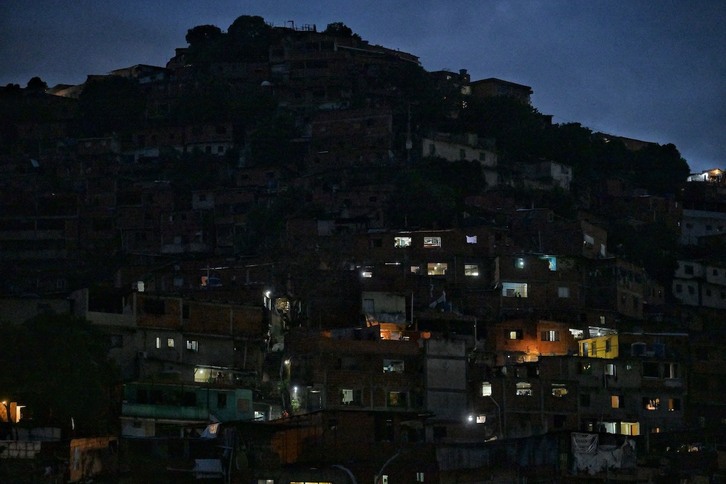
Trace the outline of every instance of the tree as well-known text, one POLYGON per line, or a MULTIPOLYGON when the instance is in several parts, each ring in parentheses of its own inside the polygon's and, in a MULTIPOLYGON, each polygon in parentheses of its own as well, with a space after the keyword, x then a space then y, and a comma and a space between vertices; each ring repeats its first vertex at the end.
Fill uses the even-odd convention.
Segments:
POLYGON ((104 136, 116 132, 123 132, 137 127, 143 116, 146 105, 145 98, 135 80, 117 76, 108 76, 100 79, 91 81, 86 84, 79 98, 80 127, 82 136, 104 136))
POLYGON ((28 81, 26 88, 27 90, 32 91, 44 92, 48 88, 48 84, 39 77, 35 76, 28 81))
POLYGON ((9 398, 26 406, 26 411, 36 426, 56 426, 68 431, 73 426, 77 435, 96 435, 109 431, 115 423, 112 401, 112 390, 117 380, 117 374, 107 357, 108 339, 86 320, 69 315, 43 314, 29 320, 21 325, 3 324, 1 328, 3 336, 4 348, 0 355, 0 386, 6 394, 4 398, 9 398))
POLYGON ((228 43, 227 48, 230 61, 267 62, 269 55, 269 50, 273 37, 273 28, 265 22, 263 18, 259 16, 250 16, 244 15, 239 17, 232 23, 228 29, 228 43))
POLYGON ((221 38, 223 34, 220 28, 213 25, 200 25, 188 30, 185 39, 190 46, 192 47, 221 38))
MULTIPOLYGON (((329 35, 346 38, 354 37, 354 34, 351 28, 350 28, 342 22, 334 22, 329 24, 328 24, 326 28, 322 33, 329 35)), ((360 37, 356 36, 357 37, 360 39, 360 37)))

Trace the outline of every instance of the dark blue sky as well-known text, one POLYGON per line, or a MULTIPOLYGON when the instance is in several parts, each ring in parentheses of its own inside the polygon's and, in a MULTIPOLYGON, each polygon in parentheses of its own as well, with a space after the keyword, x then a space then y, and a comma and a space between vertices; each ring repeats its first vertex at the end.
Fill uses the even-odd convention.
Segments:
POLYGON ((76 84, 84 81, 87 74, 103 74, 117 68, 138 64, 164 65, 178 47, 184 47, 187 29, 209 23, 225 30, 239 15, 259 15, 272 24, 316 24, 319 29, 339 20, 369 42, 417 54, 426 70, 467 69, 475 80, 494 76, 533 87, 533 104, 541 113, 552 114, 556 123, 578 122, 594 130, 661 143, 674 143, 694 171, 726 166, 726 2, 719 0, 538 0, 527 1, 507 0, 319 0, 234 1, 230 0, 0 0, 0 84, 17 83, 24 87, 29 79, 38 75, 51 86, 60 83, 76 84))

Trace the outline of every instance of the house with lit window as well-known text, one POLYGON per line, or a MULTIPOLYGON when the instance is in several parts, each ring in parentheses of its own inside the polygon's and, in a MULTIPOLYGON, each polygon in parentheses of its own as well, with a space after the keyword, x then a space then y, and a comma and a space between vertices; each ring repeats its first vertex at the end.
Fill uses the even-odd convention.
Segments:
POLYGON ((685 365, 688 352, 688 335, 683 333, 619 332, 581 340, 579 358, 575 360, 577 365, 576 371, 580 392, 581 426, 583 430, 598 431, 628 435, 640 435, 644 433, 680 430, 685 427, 686 415, 687 375, 685 365))
POLYGON ((497 259, 495 278, 496 284, 499 289, 500 305, 500 314, 506 317, 515 318, 532 313, 537 317, 570 320, 575 320, 582 307, 584 295, 581 279, 581 265, 577 257, 537 253, 516 253, 500 255, 497 259))
POLYGON ((541 356, 571 355, 577 353, 577 344, 574 333, 568 324, 555 321, 520 319, 510 319, 499 323, 488 325, 486 345, 488 352, 494 356, 494 366, 503 366, 528 362, 536 362, 541 356))
POLYGON ((108 334, 110 343, 109 356, 118 366, 125 381, 164 378, 168 381, 194 384, 223 383, 231 386, 248 385, 250 377, 260 374, 263 357, 260 345, 265 339, 262 308, 237 304, 188 299, 134 291, 101 293, 84 290, 77 293, 76 302, 80 314, 108 334))
POLYGON ((357 238, 353 256, 360 261, 361 288, 365 291, 384 291, 407 294, 414 313, 430 309, 444 311, 458 310, 459 312, 475 316, 486 307, 492 307, 494 259, 489 256, 494 233, 487 230, 486 226, 460 229, 404 231, 373 231, 357 238))

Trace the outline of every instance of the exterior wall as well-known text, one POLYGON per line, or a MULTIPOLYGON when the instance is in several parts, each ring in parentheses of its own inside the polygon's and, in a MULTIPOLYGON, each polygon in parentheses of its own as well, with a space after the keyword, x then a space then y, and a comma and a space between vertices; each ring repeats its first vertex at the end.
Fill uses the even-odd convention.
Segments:
POLYGON ((584 339, 578 341, 579 349, 579 356, 583 357, 611 359, 619 357, 619 344, 617 335, 608 335, 592 338, 584 339))
POLYGON ((503 315, 513 317, 525 310, 554 311, 567 316, 578 312, 583 303, 581 267, 574 258, 540 254, 515 254, 499 256, 499 264, 500 310, 503 315))
POLYGON ((472 96, 477 97, 486 97, 509 96, 528 104, 530 103, 530 97, 533 92, 531 87, 507 81, 494 78, 487 78, 470 83, 472 96))
POLYGON ((343 110, 318 113, 312 123, 312 134, 308 159, 309 168, 313 170, 324 168, 345 166, 378 165, 389 163, 389 151, 392 145, 392 115, 390 111, 384 110, 343 110))
POLYGON ((463 341, 449 341, 429 339, 425 341, 426 358, 425 369, 426 377, 425 381, 426 389, 426 410, 435 414, 437 418, 450 418, 461 420, 465 417, 467 406, 467 366, 465 345, 463 341))
POLYGON ((682 217, 680 243, 683 245, 699 245, 699 239, 703 237, 717 235, 726 233, 726 213, 684 209, 682 217))
POLYGON ((487 344, 491 351, 496 352, 497 365, 504 365, 538 360, 541 356, 565 355, 574 353, 577 349, 577 345, 566 324, 550 321, 541 320, 534 323, 519 319, 507 321, 489 326, 487 337, 487 344), (555 339, 551 342, 545 339, 555 339))
POLYGON ((422 153, 424 157, 437 157, 442 158, 448 161, 476 161, 480 163, 482 167, 497 167, 497 155, 493 151, 477 146, 478 141, 475 135, 469 140, 470 144, 458 143, 453 140, 422 138, 422 153))
MULTIPOLYGON (((378 337, 354 340, 340 332, 341 337, 322 337, 312 334, 306 336, 297 333, 286 338, 286 358, 290 363, 287 369, 290 375, 286 379, 291 387, 297 387, 299 392, 307 388, 320 395, 322 409, 363 408, 398 411, 412 410, 417 411, 423 408, 422 354, 417 341, 382 340, 378 337), (391 392, 401 392, 393 400, 391 392)), ((308 402, 301 401, 302 409, 308 409, 308 402)))
POLYGON ((582 255, 587 258, 591 258, 595 259, 607 256, 607 231, 589 222, 582 220, 581 223, 583 238, 583 244, 582 255))

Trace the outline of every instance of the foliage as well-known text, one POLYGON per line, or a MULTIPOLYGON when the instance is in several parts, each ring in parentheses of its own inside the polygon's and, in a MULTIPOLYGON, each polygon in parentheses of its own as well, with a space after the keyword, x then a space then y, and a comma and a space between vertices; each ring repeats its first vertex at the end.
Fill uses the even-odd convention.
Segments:
POLYGON ((396 180, 397 188, 388 210, 392 224, 400 226, 423 227, 450 227, 455 223, 457 216, 463 209, 464 196, 484 190, 485 182, 478 162, 446 162, 435 159, 424 162, 415 169, 402 172, 396 180))
POLYGON ((341 22, 335 22, 328 24, 322 34, 331 35, 336 37, 347 38, 353 38, 361 41, 361 37, 353 32, 351 28, 341 22))
POLYGON ((108 339, 87 321, 70 315, 42 314, 20 325, 2 324, 4 349, 0 354, 0 387, 4 397, 27 406, 26 413, 30 413, 34 426, 57 426, 68 430, 73 419, 76 435, 92 435, 108 431, 112 423, 112 389, 118 376, 107 358, 108 339))
POLYGON ((639 227, 634 226, 624 221, 618 220, 609 227, 608 234, 609 238, 608 245, 613 252, 637 264, 641 264, 648 274, 661 284, 668 288, 674 272, 677 266, 678 242, 678 235, 663 223, 646 224, 639 227))
POLYGON ((79 116, 81 136, 90 137, 106 136, 114 132, 122 133, 135 127, 142 121, 146 103, 145 98, 136 81, 118 76, 109 76, 90 81, 85 86, 79 98, 79 116))

